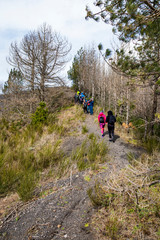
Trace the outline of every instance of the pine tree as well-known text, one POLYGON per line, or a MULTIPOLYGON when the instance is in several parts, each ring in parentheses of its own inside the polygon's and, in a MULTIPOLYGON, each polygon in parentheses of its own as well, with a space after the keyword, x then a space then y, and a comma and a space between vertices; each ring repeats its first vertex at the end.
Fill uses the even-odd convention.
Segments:
POLYGON ((16 94, 22 91, 24 87, 24 82, 22 78, 21 72, 17 70, 14 68, 13 70, 12 68, 9 74, 8 80, 4 83, 3 93, 10 94, 16 94))

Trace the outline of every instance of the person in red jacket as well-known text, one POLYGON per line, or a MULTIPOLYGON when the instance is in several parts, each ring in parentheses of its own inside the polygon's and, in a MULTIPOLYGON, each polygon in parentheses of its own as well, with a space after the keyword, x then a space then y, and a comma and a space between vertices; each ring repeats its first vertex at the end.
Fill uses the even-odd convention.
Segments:
POLYGON ((104 129, 106 122, 106 117, 104 113, 102 112, 104 111, 101 111, 98 116, 98 120, 101 130, 102 138, 104 135, 104 129))

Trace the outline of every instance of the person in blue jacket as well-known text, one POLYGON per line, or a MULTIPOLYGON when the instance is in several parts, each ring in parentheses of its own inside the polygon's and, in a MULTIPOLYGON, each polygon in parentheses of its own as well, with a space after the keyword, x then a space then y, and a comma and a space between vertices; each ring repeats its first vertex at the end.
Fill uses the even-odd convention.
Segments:
POLYGON ((79 95, 80 100, 80 104, 83 104, 83 99, 84 101, 85 95, 82 93, 84 92, 80 93, 80 97, 79 95))
POLYGON ((89 102, 90 102, 90 106, 89 104, 90 108, 90 115, 93 115, 93 110, 94 102, 92 97, 89 102))

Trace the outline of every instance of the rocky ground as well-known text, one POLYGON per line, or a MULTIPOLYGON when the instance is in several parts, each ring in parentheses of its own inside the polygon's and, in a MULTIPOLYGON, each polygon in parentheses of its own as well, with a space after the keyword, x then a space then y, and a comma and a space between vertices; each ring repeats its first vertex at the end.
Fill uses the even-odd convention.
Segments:
MULTIPOLYGON (((65 239, 72 240, 96 240, 92 232, 89 224, 92 218, 92 214, 96 211, 93 207, 87 193, 87 188, 94 186, 95 179, 102 181, 107 179, 113 167, 119 169, 123 168, 128 162, 127 154, 132 153, 138 157, 142 152, 142 148, 137 148, 125 143, 117 134, 115 137, 116 141, 114 143, 108 141, 108 134, 106 130, 104 140, 109 147, 109 156, 107 157, 111 160, 106 163, 107 167, 90 178, 90 181, 87 181, 85 176, 89 175, 89 170, 87 171, 74 174, 70 173, 70 177, 66 179, 62 179, 55 182, 50 182, 45 186, 43 188, 43 192, 47 193, 25 204, 19 203, 12 210, 9 215, 2 219, 0 233, 0 239, 7 240, 61 240, 65 239)), ((85 123, 90 133, 94 133, 101 138, 101 135, 99 127, 95 120, 94 116, 87 115, 86 121, 85 123)), ((75 148, 79 143, 74 136, 74 139, 67 139, 67 142, 72 144, 66 145, 66 151, 68 155, 74 147, 75 148)))

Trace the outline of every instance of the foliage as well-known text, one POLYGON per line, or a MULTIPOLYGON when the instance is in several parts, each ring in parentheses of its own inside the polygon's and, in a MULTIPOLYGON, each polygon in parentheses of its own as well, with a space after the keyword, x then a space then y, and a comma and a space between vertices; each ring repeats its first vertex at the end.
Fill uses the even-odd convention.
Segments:
POLYGON ((77 56, 75 56, 72 64, 72 68, 71 66, 70 69, 68 72, 68 78, 73 81, 72 88, 76 91, 78 91, 79 87, 79 84, 78 83, 80 75, 79 70, 79 61, 77 56))
POLYGON ((100 0, 96 0, 94 4, 96 6, 100 8, 100 11, 97 13, 92 13, 88 7, 86 7, 87 13, 86 19, 91 18, 92 18, 97 21, 97 20, 101 18, 105 23, 111 23, 116 27, 113 29, 114 33, 119 32, 120 34, 120 39, 126 41, 137 38, 141 35, 144 36, 148 36, 152 37, 154 32, 158 34, 157 27, 159 20, 160 11, 159 10, 159 3, 158 1, 154 1, 154 3, 149 2, 133 1, 135 0, 128 1, 118 0, 114 1, 104 0, 106 1, 100 0))
POLYGON ((139 144, 140 145, 144 147, 149 152, 147 153, 152 153, 156 150, 160 149, 160 138, 159 140, 160 132, 160 127, 159 123, 155 123, 154 125, 154 129, 155 135, 153 136, 150 134, 151 124, 150 122, 145 122, 144 119, 136 117, 131 117, 131 122, 134 127, 132 133, 133 131, 133 138, 137 140, 139 144))
POLYGON ((17 188, 17 192, 19 196, 23 201, 27 201, 31 199, 34 195, 34 191, 37 183, 37 177, 36 177, 34 172, 28 172, 26 171, 22 177, 22 178, 17 188))
POLYGON ((149 154, 150 152, 150 154, 154 152, 155 151, 159 150, 160 148, 160 143, 159 139, 155 136, 151 136, 147 137, 148 138, 144 141, 143 145, 147 150, 149 154))
POLYGON ((9 74, 8 80, 4 83, 4 88, 2 90, 3 93, 11 93, 16 94, 21 91, 23 90, 24 80, 22 79, 22 75, 20 71, 19 71, 14 68, 13 70, 12 68, 9 74))
POLYGON ((34 196, 34 190, 41 177, 41 173, 45 170, 48 174, 47 178, 51 176, 57 178, 63 176, 63 174, 68 174, 68 172, 73 163, 70 158, 65 157, 63 152, 60 148, 62 140, 59 138, 66 133, 70 129, 72 130, 74 126, 73 123, 76 125, 80 117, 83 119, 84 114, 81 109, 75 106, 57 113, 52 114, 48 114, 48 110, 45 103, 41 102, 34 115, 34 123, 26 125, 25 126, 23 121, 9 121, 5 118, 0 119, 0 196, 6 196, 7 193, 17 191, 22 201, 27 201, 34 196))
POLYGON ((44 102, 40 102, 39 107, 38 106, 34 114, 32 114, 31 120, 32 120, 31 124, 36 127, 38 127, 40 124, 45 123, 46 123, 48 115, 48 108, 46 108, 46 103, 44 102))

